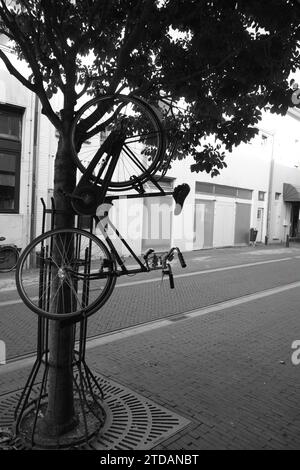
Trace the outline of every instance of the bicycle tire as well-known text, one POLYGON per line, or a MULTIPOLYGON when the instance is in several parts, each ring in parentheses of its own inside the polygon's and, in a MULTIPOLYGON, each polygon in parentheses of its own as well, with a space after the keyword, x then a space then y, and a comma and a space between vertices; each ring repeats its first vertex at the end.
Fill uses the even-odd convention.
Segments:
POLYGON ((116 281, 116 265, 114 259, 105 244, 95 235, 80 229, 59 229, 51 230, 39 236, 28 245, 22 253, 17 264, 16 275, 16 284, 19 295, 27 307, 40 316, 53 320, 70 320, 75 322, 96 312, 109 298, 114 288, 116 281), (94 277, 91 270, 102 271, 101 277, 94 277))
POLYGON ((17 248, 12 246, 1 246, 0 249, 0 273, 4 273, 12 271, 16 266, 19 258, 19 252, 17 248), (7 260, 8 260, 8 265, 7 267, 3 267, 3 266, 7 260), (5 259, 3 259, 3 256, 5 256, 5 259))
MULTIPOLYGON (((157 111, 141 98, 119 94, 117 95, 109 95, 95 98, 86 103, 77 113, 71 127, 71 152, 79 170, 84 174, 90 161, 98 149, 101 138, 100 132, 104 133, 104 129, 99 130, 99 135, 91 137, 96 142, 90 141, 86 151, 81 147, 79 148, 77 132, 83 120, 90 116, 97 109, 101 109, 101 104, 105 113, 104 116, 109 115, 116 107, 120 106, 122 111, 122 104, 126 105, 125 109, 129 116, 125 117, 125 110, 122 119, 127 119, 131 119, 132 130, 133 134, 128 136, 120 153, 120 160, 108 188, 109 190, 118 191, 133 189, 137 183, 143 184, 154 176, 159 170, 162 165, 166 149, 166 137, 164 129, 157 111), (143 134, 134 134, 134 130, 143 125, 150 128, 146 133, 145 129, 143 134), (129 175, 132 170, 137 174, 129 175), (133 116, 136 124, 132 124, 133 116), (124 173, 123 177, 121 176, 122 168, 124 173), (141 115, 144 119, 139 119, 141 115), (149 162, 149 167, 145 167, 149 162)), ((121 119, 119 112, 107 126, 106 130, 118 125, 121 119)), ((95 182, 97 178, 96 174, 91 175, 91 182, 95 182)), ((94 129, 101 125, 100 119, 94 129)), ((103 180, 100 178, 98 182, 100 186, 103 180)))

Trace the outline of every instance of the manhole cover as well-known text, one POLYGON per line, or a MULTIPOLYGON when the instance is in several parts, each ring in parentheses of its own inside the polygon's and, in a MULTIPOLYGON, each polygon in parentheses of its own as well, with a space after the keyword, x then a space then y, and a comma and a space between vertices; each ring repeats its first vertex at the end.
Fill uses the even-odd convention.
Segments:
MULTIPOLYGON (((85 448, 100 450, 146 450, 154 447, 182 429, 187 426, 191 421, 157 404, 151 400, 117 383, 98 374, 94 374, 98 380, 104 394, 104 408, 107 415, 106 423, 97 437, 94 438, 85 448)), ((20 396, 21 390, 0 396, 0 427, 10 427, 14 419, 14 411, 20 396)))

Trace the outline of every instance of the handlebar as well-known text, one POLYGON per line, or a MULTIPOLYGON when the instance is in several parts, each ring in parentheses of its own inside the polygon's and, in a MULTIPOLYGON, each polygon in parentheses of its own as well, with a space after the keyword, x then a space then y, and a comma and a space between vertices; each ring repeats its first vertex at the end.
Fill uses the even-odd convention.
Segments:
POLYGON ((182 268, 184 268, 187 266, 186 264, 182 253, 178 247, 174 247, 170 249, 168 253, 163 257, 162 262, 163 267, 166 265, 167 261, 172 261, 174 257, 174 253, 177 252, 178 258, 182 268))
POLYGON ((154 249, 150 248, 145 252, 145 255, 144 253, 143 257, 146 261, 150 254, 152 254, 154 251, 154 249))
POLYGON ((181 251, 178 250, 177 252, 180 263, 182 268, 185 268, 187 266, 185 262, 184 258, 181 252, 181 251))
POLYGON ((162 256, 157 254, 154 249, 150 248, 147 250, 143 256, 147 270, 156 269, 162 269, 162 276, 167 275, 169 276, 170 288, 174 289, 175 285, 174 282, 174 278, 170 262, 174 259, 174 254, 177 253, 180 264, 183 269, 187 266, 184 259, 183 255, 178 247, 173 247, 166 253, 162 256), (149 265, 149 258, 152 254, 151 267, 149 265))
POLYGON ((171 267, 170 262, 171 261, 172 261, 174 257, 174 253, 177 252, 178 258, 180 262, 182 268, 186 268, 186 264, 183 256, 179 248, 178 247, 174 247, 170 249, 170 251, 163 257, 162 262, 162 271, 163 275, 167 274, 169 276, 170 288, 174 289, 175 285, 174 282, 174 278, 171 267))

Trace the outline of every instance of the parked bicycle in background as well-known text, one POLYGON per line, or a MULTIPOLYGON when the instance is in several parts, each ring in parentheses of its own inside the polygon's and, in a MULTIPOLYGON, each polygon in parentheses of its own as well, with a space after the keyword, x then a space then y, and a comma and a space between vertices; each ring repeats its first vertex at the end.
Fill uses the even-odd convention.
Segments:
MULTIPOLYGON (((2 244, 4 245, 0 245, 0 273, 3 273, 11 271, 16 267, 19 257, 19 251, 16 245, 6 244, 2 244)), ((6 238, 2 236, 0 238, 0 242, 2 242, 6 240, 6 238)))

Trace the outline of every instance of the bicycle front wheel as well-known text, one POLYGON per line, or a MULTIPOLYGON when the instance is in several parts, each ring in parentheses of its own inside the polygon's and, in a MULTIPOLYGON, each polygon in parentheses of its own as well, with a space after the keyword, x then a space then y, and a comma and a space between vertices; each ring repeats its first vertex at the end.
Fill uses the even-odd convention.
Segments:
POLYGON ((16 266, 19 257, 19 253, 17 249, 17 248, 10 246, 2 246, 4 247, 0 247, 0 272, 4 273, 7 272, 12 271, 16 266))
POLYGON ((34 312, 49 319, 77 321, 94 313, 107 301, 113 290, 116 280, 116 267, 113 259, 105 244, 94 235, 85 230, 75 229, 58 229, 47 232, 37 238, 23 251, 18 263, 16 273, 16 283, 19 294, 26 305, 34 312))
POLYGON ((115 170, 109 184, 109 190, 120 191, 132 189, 136 183, 143 184, 154 176, 163 163, 166 147, 166 139, 164 130, 157 111, 150 105, 140 98, 121 94, 95 98, 84 105, 78 112, 72 125, 71 134, 71 150, 77 166, 83 174, 95 155, 99 153, 99 161, 90 177, 91 182, 96 182, 101 186, 109 163, 109 156, 106 152, 101 153, 101 147, 105 148, 105 142, 113 137, 122 126, 125 136, 115 170))

